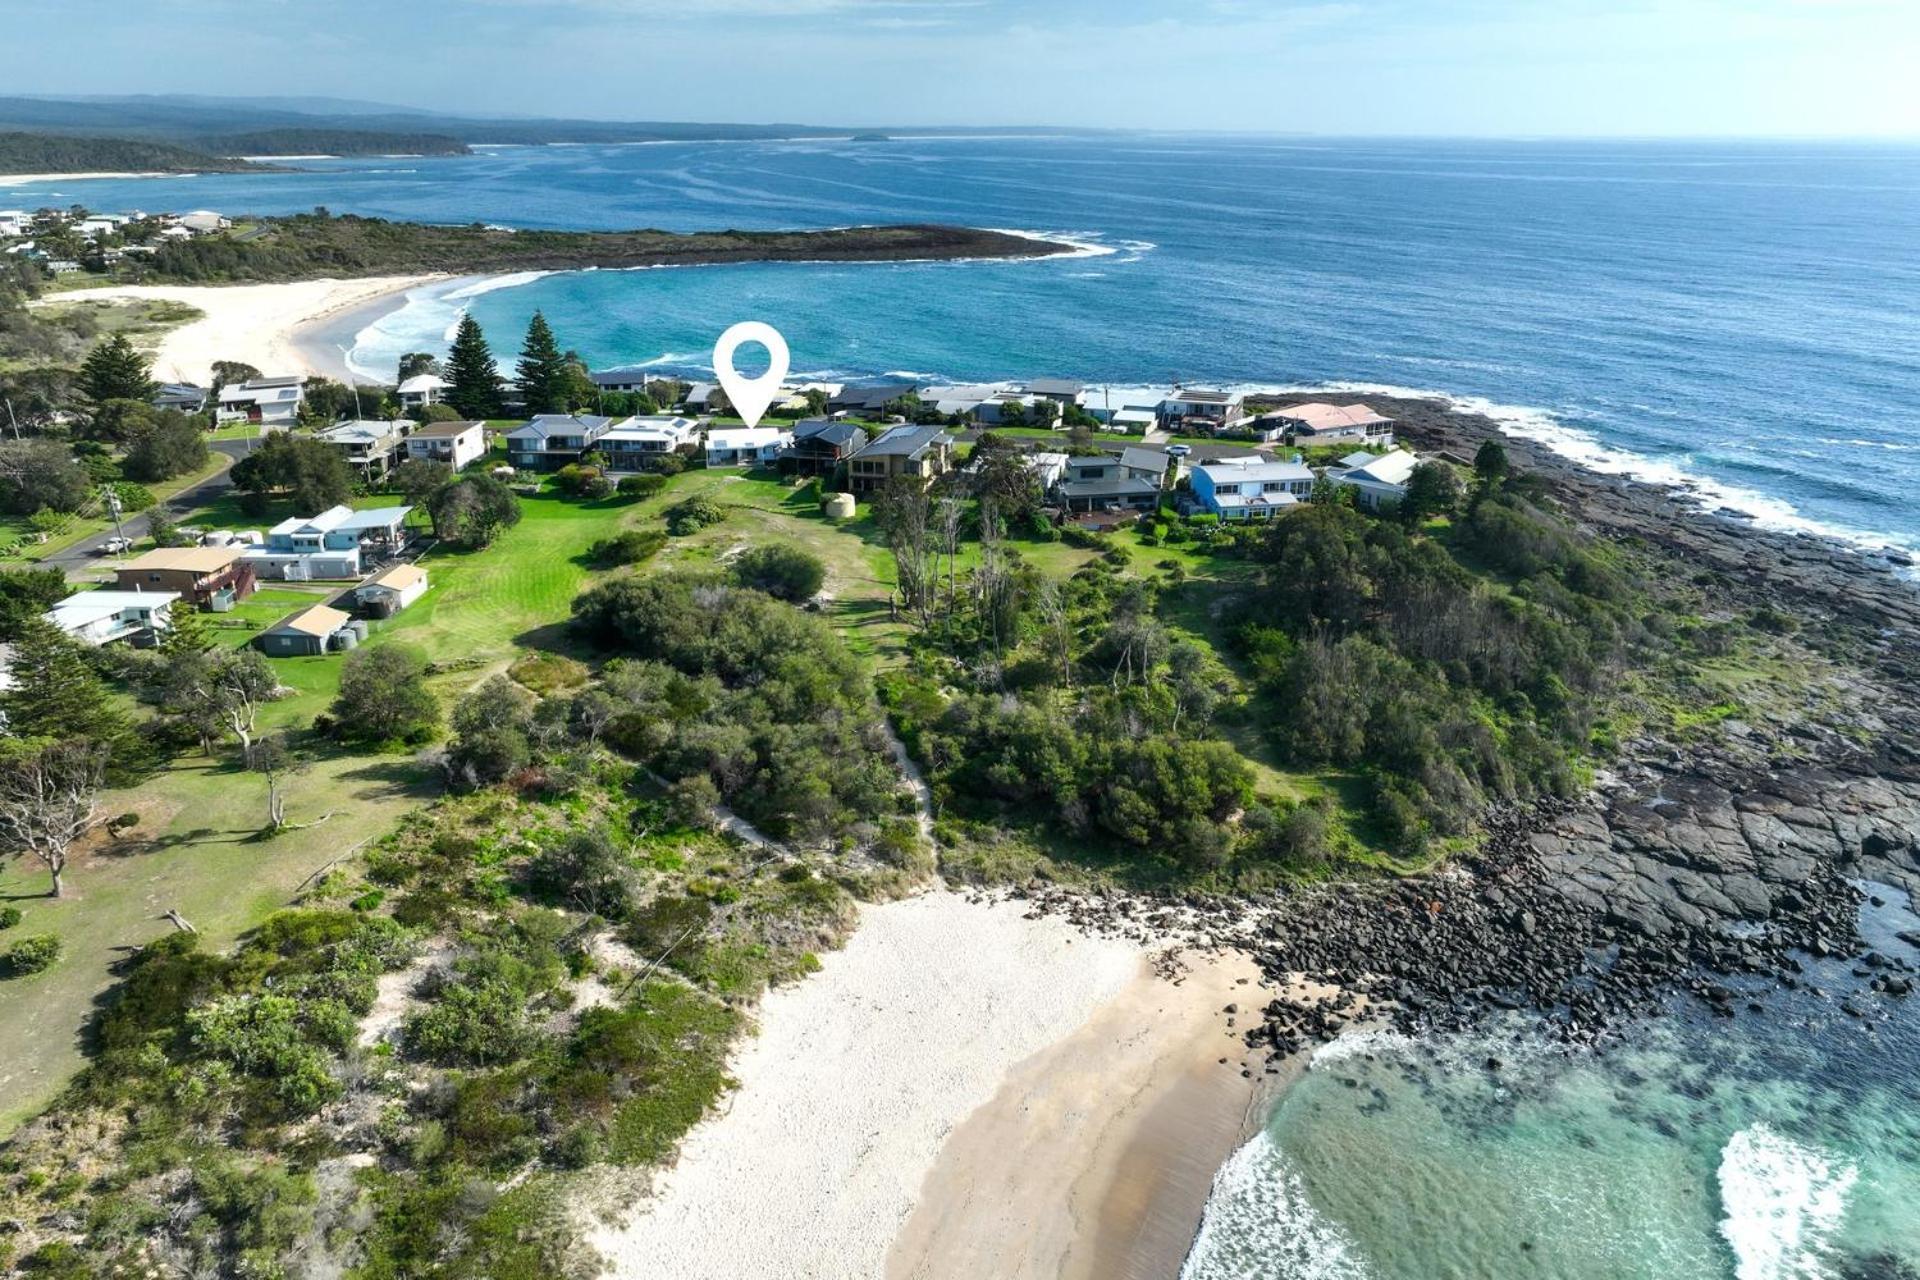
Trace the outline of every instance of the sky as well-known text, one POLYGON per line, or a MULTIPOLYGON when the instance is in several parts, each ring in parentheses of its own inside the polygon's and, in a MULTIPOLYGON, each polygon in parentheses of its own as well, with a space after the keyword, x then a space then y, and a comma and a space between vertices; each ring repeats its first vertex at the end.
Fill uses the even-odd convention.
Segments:
POLYGON ((323 94, 473 114, 854 125, 1043 125, 1364 135, 1920 137, 1920 0, 164 0, 0 0, 0 24, 10 47, 5 93, 323 94))

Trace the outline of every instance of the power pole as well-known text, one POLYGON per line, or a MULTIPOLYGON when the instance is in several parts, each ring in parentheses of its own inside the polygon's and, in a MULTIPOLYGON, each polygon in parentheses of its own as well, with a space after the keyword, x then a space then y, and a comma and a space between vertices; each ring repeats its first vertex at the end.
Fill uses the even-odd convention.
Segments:
POLYGON ((115 525, 117 535, 124 544, 126 540, 122 523, 122 503, 116 491, 111 484, 102 486, 102 499, 115 525))

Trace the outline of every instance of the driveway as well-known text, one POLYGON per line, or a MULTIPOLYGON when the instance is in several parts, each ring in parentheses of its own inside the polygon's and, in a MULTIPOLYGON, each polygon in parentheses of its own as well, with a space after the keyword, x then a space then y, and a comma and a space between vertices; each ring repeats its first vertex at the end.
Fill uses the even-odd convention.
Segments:
MULTIPOLYGON (((249 440, 223 440, 210 442, 213 449, 225 458, 219 471, 200 483, 175 495, 161 505, 177 518, 209 503, 231 488, 229 469, 233 461, 244 456, 254 442, 249 440)), ((101 550, 108 539, 117 535, 111 527, 43 558, 40 563, 44 567, 56 568, 71 577, 99 568, 110 568, 118 558, 104 556, 101 550)), ((126 536, 137 544, 148 535, 149 522, 147 512, 126 516, 121 523, 126 536)))

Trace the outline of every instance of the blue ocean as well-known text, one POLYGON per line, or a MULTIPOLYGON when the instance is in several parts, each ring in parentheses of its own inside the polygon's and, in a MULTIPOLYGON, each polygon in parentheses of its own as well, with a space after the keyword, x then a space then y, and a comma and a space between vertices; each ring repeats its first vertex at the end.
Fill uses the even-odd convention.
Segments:
MULTIPOLYGON (((928 220, 1032 231, 1081 245, 1074 257, 1002 263, 742 266, 558 275, 433 284, 349 336, 358 368, 388 378, 400 353, 440 346, 464 308, 509 352, 535 307, 593 364, 700 372, 721 329, 751 317, 785 332, 797 373, 848 378, 897 372, 950 381, 1069 375, 1096 385, 1235 384, 1425 391, 1452 397, 1598 468, 1689 488, 1704 505, 1870 548, 1920 549, 1920 147, 1702 143, 1335 142, 1276 138, 1120 136, 486 149, 475 157, 302 162, 308 173, 59 183, 12 189, 7 203, 286 212, 315 207, 398 218, 543 227, 769 228, 928 220)), ((1835 965, 1813 993, 1768 996, 1769 1015, 1722 1021, 1680 1005, 1605 1055, 1563 1053, 1521 1025, 1428 1042, 1365 1037, 1327 1050, 1221 1175, 1185 1275, 1192 1280, 1527 1277, 1770 1280, 1920 1276, 1920 1003, 1864 997, 1870 1017, 1843 1017, 1836 1004, 1859 980, 1835 965)), ((1904 898, 1890 894, 1864 925, 1884 953, 1918 959, 1895 934, 1916 927, 1904 898)))

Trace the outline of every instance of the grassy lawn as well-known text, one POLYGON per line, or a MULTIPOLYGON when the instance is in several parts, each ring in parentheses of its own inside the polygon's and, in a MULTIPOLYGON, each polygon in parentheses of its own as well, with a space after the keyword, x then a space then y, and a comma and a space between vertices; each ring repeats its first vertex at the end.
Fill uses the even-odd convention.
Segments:
POLYGON ((126 952, 173 930, 162 913, 175 908, 205 935, 207 946, 223 947, 286 902, 304 879, 360 842, 382 834, 426 795, 416 766, 406 757, 343 756, 324 760, 289 784, 289 820, 309 823, 331 810, 325 823, 258 840, 265 813, 264 783, 233 768, 230 747, 211 760, 190 756, 138 787, 103 796, 102 813, 140 813, 142 822, 125 841, 95 844, 69 865, 67 897, 48 900, 40 864, 12 861, 0 866, 0 900, 22 908, 25 918, 9 935, 54 933, 65 943, 61 961, 42 974, 0 982, 0 1021, 9 1031, 0 1041, 0 1134, 44 1106, 82 1062, 82 1023, 113 979, 109 967, 126 952))
MULTIPOLYGON (((39 1108, 81 1062, 78 1028, 111 978, 108 967, 123 947, 141 945, 171 928, 160 914, 175 907, 220 947, 284 903, 305 876, 383 831, 432 790, 410 757, 335 756, 292 781, 290 818, 300 824, 333 810, 327 822, 260 842, 265 784, 232 768, 230 746, 214 761, 190 755, 139 787, 104 799, 102 813, 138 812, 143 821, 120 847, 94 849, 72 867, 68 900, 43 900, 44 876, 17 862, 0 872, 0 899, 20 903, 28 916, 16 933, 55 932, 67 943, 63 960, 45 974, 0 984, 0 1025, 28 1029, 0 1044, 0 1132, 39 1108)), ((820 514, 813 489, 758 472, 692 470, 673 479, 661 494, 646 500, 577 501, 548 493, 524 498, 521 521, 482 552, 435 549, 422 558, 432 584, 426 595, 396 618, 376 625, 368 644, 410 643, 451 668, 433 680, 444 701, 531 652, 584 658, 565 630, 573 598, 600 576, 584 556, 591 544, 624 528, 655 525, 664 509, 694 494, 727 508, 727 520, 669 543, 642 571, 681 566, 718 566, 755 542, 782 542, 804 546, 827 564, 825 616, 881 668, 904 660, 909 632, 887 607, 896 584, 892 560, 865 504, 851 522, 830 522, 820 514)), ((261 728, 306 724, 336 692, 344 655, 271 660, 292 695, 262 712, 261 728)), ((240 646, 278 618, 337 593, 342 584, 272 584, 210 623, 219 642, 240 646)), ((1125 550, 1136 572, 1157 577, 1176 564, 1190 580, 1228 581, 1248 571, 1241 563, 1196 555, 1184 545, 1147 547, 1129 530, 1103 540, 1125 550)), ((1340 784, 1278 771, 1252 723, 1234 738, 1255 764, 1262 792, 1295 797, 1340 784)), ((1101 553, 1060 543, 1013 541, 1008 546, 1049 576, 1068 577, 1101 553)), ((1218 641, 1202 590, 1174 588, 1167 595, 1173 626, 1218 641)), ((225 496, 186 521, 207 528, 264 528, 291 510, 249 517, 225 496)), ((961 573, 978 560, 978 544, 968 543, 961 558, 961 573)), ((394 497, 376 494, 355 505, 391 505, 394 497)))

